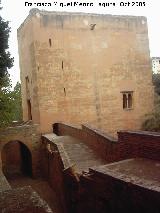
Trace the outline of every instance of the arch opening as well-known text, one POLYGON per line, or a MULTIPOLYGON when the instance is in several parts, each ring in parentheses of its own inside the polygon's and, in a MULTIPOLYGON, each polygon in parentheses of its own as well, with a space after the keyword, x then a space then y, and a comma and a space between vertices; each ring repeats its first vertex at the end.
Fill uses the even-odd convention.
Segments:
POLYGON ((23 142, 17 141, 10 141, 12 142, 8 142, 3 148, 1 153, 2 163, 2 169, 5 176, 9 178, 12 178, 12 176, 19 175, 32 176, 32 158, 31 153, 27 146, 22 143, 23 142))

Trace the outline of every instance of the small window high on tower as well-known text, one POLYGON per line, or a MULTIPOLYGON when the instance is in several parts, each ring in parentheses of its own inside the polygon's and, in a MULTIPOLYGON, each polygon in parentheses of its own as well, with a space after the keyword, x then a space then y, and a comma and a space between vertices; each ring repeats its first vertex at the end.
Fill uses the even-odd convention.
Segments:
POLYGON ((123 99, 123 109, 133 109, 133 91, 124 91, 123 93, 122 91, 123 99))

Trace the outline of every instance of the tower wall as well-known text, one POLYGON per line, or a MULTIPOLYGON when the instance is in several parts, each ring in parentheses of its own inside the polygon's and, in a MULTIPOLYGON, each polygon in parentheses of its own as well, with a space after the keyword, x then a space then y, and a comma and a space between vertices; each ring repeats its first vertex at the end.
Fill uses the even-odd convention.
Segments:
MULTIPOLYGON (((32 106, 33 121, 40 122, 42 132, 49 132, 51 129, 51 124, 55 122, 65 122, 73 124, 89 123, 113 135, 117 130, 130 129, 139 129, 141 125, 143 117, 146 113, 150 112, 153 106, 153 91, 147 27, 147 21, 145 17, 103 15, 72 13, 43 12, 35 10, 27 19, 19 30, 19 41, 22 88, 22 93, 25 94, 24 83, 24 78, 26 74, 26 70, 32 74, 31 79, 32 83, 29 87, 32 91, 32 96, 35 102, 32 106), (123 108, 123 93, 128 91, 132 93, 132 107, 128 108, 123 108), (26 42, 30 43, 30 47, 26 52, 21 45, 26 42), (25 61, 26 57, 30 62, 25 61), (28 22, 33 26, 31 27, 28 22)), ((23 103, 24 119, 26 119, 26 107, 25 103, 26 95, 22 95, 23 103)))

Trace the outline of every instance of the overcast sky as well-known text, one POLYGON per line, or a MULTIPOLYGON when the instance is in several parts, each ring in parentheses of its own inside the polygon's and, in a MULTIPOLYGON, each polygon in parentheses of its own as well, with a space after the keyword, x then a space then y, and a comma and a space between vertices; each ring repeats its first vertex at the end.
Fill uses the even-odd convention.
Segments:
POLYGON ((135 15, 146 16, 148 20, 149 39, 150 45, 150 52, 151 56, 160 56, 160 1, 158 0, 107 0, 78 0, 21 0, 1 0, 3 9, 0 12, 2 17, 10 22, 11 32, 9 41, 10 51, 15 60, 14 66, 10 71, 12 81, 14 86, 19 79, 20 79, 19 74, 18 48, 17 41, 17 29, 28 15, 30 9, 35 8, 36 6, 34 5, 30 7, 25 7, 25 2, 36 3, 40 3, 44 2, 48 3, 52 3, 52 6, 41 7, 37 7, 39 9, 58 11, 80 12, 99 13, 109 14, 124 15, 135 15), (59 6, 59 3, 72 2, 93 2, 95 6, 91 7, 82 7, 78 6, 74 7, 65 7, 63 8, 59 6), (133 1, 140 2, 145 2, 146 6, 141 7, 135 6, 119 6, 120 2, 135 2, 133 1), (103 3, 110 2, 117 4, 116 6, 102 7, 98 6, 99 2, 103 3), (53 3, 57 1, 57 6, 53 3))

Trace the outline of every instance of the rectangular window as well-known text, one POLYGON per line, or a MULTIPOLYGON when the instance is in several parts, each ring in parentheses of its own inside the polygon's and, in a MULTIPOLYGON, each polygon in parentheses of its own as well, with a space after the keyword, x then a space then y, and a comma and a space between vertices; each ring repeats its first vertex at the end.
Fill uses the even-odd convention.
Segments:
POLYGON ((28 114, 28 120, 32 120, 32 116, 31 107, 31 101, 29 100, 27 100, 28 114))
POLYGON ((52 45, 52 41, 53 40, 49 39, 49 44, 50 48, 52 45))
POLYGON ((123 99, 123 109, 133 109, 133 91, 124 91, 123 93, 122 91, 123 99))
POLYGON ((66 89, 64 87, 64 94, 66 97, 66 89))
POLYGON ((26 86, 25 84, 26 88, 26 93, 29 93, 29 77, 27 75, 25 78, 25 82, 26 86))
POLYGON ((64 67, 63 64, 63 60, 62 62, 62 71, 64 67))

